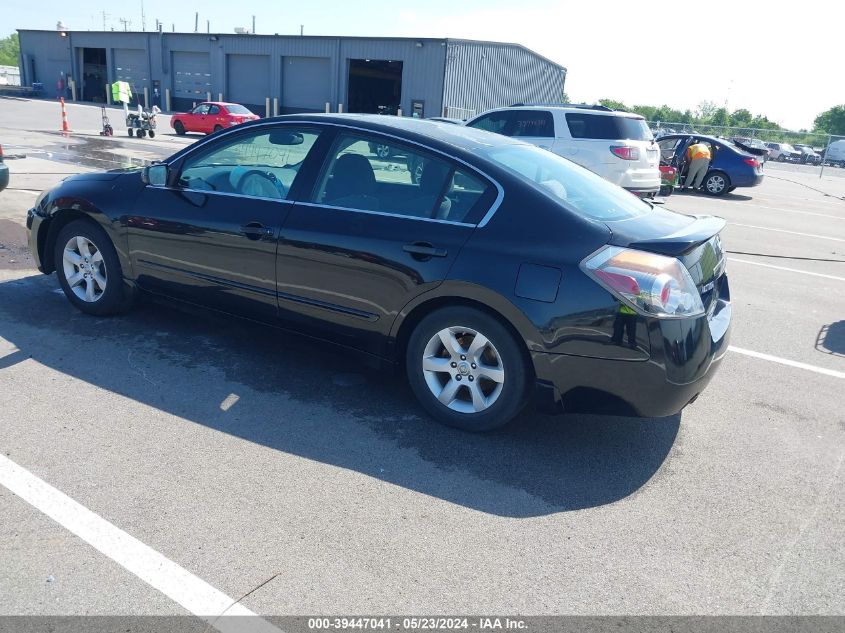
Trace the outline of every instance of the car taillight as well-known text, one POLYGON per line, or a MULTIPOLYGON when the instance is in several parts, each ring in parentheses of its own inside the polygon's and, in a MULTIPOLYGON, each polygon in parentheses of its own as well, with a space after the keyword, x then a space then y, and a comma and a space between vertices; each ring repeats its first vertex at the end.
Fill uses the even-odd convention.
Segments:
POLYGON ((759 166, 759 162, 756 159, 752 158, 746 158, 748 159, 743 159, 743 162, 755 168, 759 166))
POLYGON ((624 303, 643 315, 664 318, 693 317, 704 313, 703 303, 689 272, 677 258, 663 256, 638 250, 613 246, 606 246, 583 261, 581 267, 587 274, 624 303))
POLYGON ((611 146, 610 151, 616 156, 625 160, 638 160, 640 156, 639 148, 628 146, 611 146))

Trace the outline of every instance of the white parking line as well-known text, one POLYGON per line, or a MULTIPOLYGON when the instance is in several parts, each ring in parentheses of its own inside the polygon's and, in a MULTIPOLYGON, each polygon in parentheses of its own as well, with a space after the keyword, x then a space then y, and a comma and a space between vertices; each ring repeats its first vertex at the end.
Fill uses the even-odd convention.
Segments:
POLYGON ((841 277, 819 273, 801 270, 797 269, 774 265, 758 262, 730 257, 729 256, 728 261, 733 262, 742 263, 764 267, 774 269, 824 278, 839 281, 845 281, 845 277, 841 277))
POLYGON ((733 206, 751 207, 782 212, 811 216, 840 220, 845 220, 845 216, 841 216, 819 213, 774 207, 745 202, 725 202, 726 205, 733 206))
POLYGON ((747 224, 733 222, 729 222, 730 225, 745 227, 784 233, 820 239, 822 239, 840 242, 845 242, 845 239, 814 234, 810 234, 786 230, 747 224))
POLYGON ((107 521, 6 457, 0 453, 0 484, 157 590, 183 607, 191 613, 206 620, 222 631, 253 631, 265 633, 280 633, 278 629, 259 617, 253 612, 164 556, 107 521), (215 619, 224 613, 228 616, 253 616, 246 618, 215 619))
POLYGON ((801 369, 841 379, 845 379, 845 372, 828 369, 804 363, 762 353, 733 346, 729 346, 729 351, 735 352, 744 355, 801 369))

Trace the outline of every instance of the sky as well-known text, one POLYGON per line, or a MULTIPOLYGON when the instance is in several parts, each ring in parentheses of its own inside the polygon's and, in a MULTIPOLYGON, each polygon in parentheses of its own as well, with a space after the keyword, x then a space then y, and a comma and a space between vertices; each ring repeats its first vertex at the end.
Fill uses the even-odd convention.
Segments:
MULTIPOLYGON (((568 68, 565 90, 572 101, 592 102, 605 97, 631 104, 663 105, 693 110, 705 100, 733 110, 742 107, 793 129, 811 129, 815 116, 835 105, 845 104, 845 2, 816 0, 767 2, 755 0, 708 0, 700 2, 650 3, 613 0, 588 1, 512 0, 425 0, 417 2, 358 0, 308 0, 294 3, 277 0, 206 1, 200 5, 200 29, 204 31, 208 19, 213 32, 227 33, 237 26, 250 27, 255 14, 258 34, 298 34, 302 24, 306 35, 448 37, 517 42, 568 68)), ((105 10, 107 29, 123 30, 119 17, 131 20, 130 30, 141 30, 141 0, 108 3, 96 0, 2 0, 1 37, 17 28, 54 29, 60 18, 72 30, 102 30, 105 10)), ((147 30, 153 30, 156 18, 164 22, 166 30, 193 31, 195 4, 158 0, 143 0, 147 30)))

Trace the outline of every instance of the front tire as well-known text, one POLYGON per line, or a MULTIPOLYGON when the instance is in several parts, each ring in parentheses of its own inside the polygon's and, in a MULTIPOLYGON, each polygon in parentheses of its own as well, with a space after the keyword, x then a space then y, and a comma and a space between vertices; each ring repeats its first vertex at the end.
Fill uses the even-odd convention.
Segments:
POLYGON ((69 301, 81 311, 87 314, 102 316, 115 314, 123 311, 129 305, 128 296, 124 284, 121 267, 113 244, 102 228, 87 220, 74 220, 60 230, 54 246, 54 262, 61 287, 69 301))
POLYGON ((176 121, 174 124, 174 128, 177 135, 183 136, 187 133, 186 132, 184 125, 181 121, 176 121))
POLYGON ((438 422, 467 431, 486 431, 503 426, 519 413, 526 403, 530 374, 519 342, 503 324, 491 315, 474 308, 456 306, 438 310, 423 318, 411 334, 406 350, 406 370, 410 386, 423 408, 438 422))
POLYGON ((716 171, 709 174, 706 177, 703 184, 703 189, 706 194, 713 196, 720 196, 727 193, 731 186, 729 177, 723 172, 716 171))

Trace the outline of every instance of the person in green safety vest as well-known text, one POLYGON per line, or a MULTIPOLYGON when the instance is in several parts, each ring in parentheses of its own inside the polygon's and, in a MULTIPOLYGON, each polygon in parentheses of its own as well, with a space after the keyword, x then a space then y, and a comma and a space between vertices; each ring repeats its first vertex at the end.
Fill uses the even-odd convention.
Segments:
POLYGON ((636 312, 631 308, 624 304, 620 304, 613 326, 613 331, 612 342, 617 345, 623 345, 623 331, 627 336, 627 346, 632 349, 636 349, 636 327, 637 321, 636 312))
POLYGON ((130 85, 126 82, 122 81, 118 81, 113 83, 111 87, 112 93, 112 99, 114 103, 121 103, 130 104, 132 97, 132 93, 130 85))

